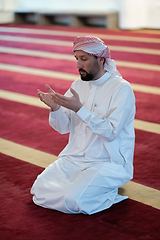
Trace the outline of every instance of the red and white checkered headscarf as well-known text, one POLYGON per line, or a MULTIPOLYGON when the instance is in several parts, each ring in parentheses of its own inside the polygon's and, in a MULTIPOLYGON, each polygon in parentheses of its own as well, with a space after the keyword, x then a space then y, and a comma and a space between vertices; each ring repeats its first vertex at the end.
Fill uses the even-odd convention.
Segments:
POLYGON ((93 55, 99 57, 103 57, 107 60, 106 61, 104 65, 104 69, 109 72, 111 73, 115 73, 115 74, 119 75, 121 74, 117 71, 115 63, 110 57, 110 51, 109 49, 101 39, 97 37, 93 36, 79 36, 74 40, 73 45, 73 52, 78 51, 76 50, 81 50, 88 53, 88 54, 93 55))

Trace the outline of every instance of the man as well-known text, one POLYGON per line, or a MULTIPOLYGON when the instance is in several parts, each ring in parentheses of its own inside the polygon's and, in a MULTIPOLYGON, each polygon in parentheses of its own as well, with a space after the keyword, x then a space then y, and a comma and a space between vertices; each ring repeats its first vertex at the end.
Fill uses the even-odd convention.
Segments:
POLYGON ((133 175, 133 163, 134 141, 135 137, 133 123, 135 112, 135 100, 133 92, 129 83, 123 79, 117 70, 114 62, 110 57, 109 49, 102 40, 96 37, 86 36, 88 37, 77 37, 74 42, 73 47, 78 68, 81 78, 74 82, 71 87, 64 96, 54 92, 47 84, 46 87, 49 93, 44 93, 38 90, 38 94, 40 99, 51 108, 49 119, 49 123, 54 129, 62 134, 70 133, 69 142, 62 152, 58 155, 58 160, 47 167, 37 178, 31 189, 34 203, 43 207, 53 209, 66 213, 79 214, 77 213, 92 214, 108 208, 115 203, 117 203, 127 198, 118 194, 118 188, 132 179, 133 175))

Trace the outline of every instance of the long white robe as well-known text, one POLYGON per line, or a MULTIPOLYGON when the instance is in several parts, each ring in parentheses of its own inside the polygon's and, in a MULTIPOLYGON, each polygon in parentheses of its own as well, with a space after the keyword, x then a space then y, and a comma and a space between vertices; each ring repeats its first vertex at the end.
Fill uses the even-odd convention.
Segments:
MULTIPOLYGON (((133 175, 133 162, 134 144, 135 138, 133 122, 135 114, 135 100, 133 92, 129 83, 120 77, 107 72, 98 80, 86 82, 79 79, 72 84, 72 88, 78 93, 83 106, 77 113, 62 107, 58 111, 50 112, 49 121, 50 125, 61 134, 70 133, 68 144, 59 155, 57 160, 46 168, 37 178, 32 187, 31 192, 33 195, 33 200, 35 204, 48 208, 55 209, 66 213, 70 213, 79 214, 77 213, 92 214, 108 208, 113 204, 127 198, 118 194, 118 188, 132 179, 133 175)), ((70 90, 68 90, 65 96, 72 96, 70 90)))

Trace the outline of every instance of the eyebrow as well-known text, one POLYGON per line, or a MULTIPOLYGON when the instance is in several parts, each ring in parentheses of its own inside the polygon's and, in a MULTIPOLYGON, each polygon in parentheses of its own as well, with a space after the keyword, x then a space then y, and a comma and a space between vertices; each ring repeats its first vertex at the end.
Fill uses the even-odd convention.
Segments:
MULTIPOLYGON (((87 55, 80 55, 77 57, 87 57, 87 55)), ((76 57, 78 56, 74 55, 75 58, 78 58, 76 57)))

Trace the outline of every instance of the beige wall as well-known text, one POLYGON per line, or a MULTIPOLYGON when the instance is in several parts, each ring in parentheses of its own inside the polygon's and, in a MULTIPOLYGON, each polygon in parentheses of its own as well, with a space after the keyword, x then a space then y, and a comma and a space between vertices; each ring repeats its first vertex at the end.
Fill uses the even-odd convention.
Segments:
POLYGON ((14 9, 16 4, 16 0, 0 0, 0 24, 11 23, 13 22, 14 18, 13 9, 14 9))
POLYGON ((97 0, 56 0, 0 0, 0 23, 8 22, 13 21, 13 15, 12 11, 15 9, 21 9, 25 10, 29 9, 40 10, 61 10, 65 11, 69 10, 76 11, 80 10, 83 11, 89 11, 96 10, 100 11, 111 10, 115 10, 119 12, 119 27, 122 29, 134 29, 147 28, 160 29, 160 0, 97 0))
POLYGON ((128 29, 147 28, 151 28, 160 29, 160 0, 118 0, 120 1, 119 10, 120 10, 119 15, 119 27, 122 29, 128 29))
POLYGON ((117 11, 117 4, 119 0, 77 0, 35 0, 17 0, 17 8, 34 8, 43 10, 45 9, 62 10, 60 9, 73 10, 99 10, 116 9, 117 11))
POLYGON ((11 11, 15 8, 16 4, 16 0, 0 0, 0 11, 11 11))

